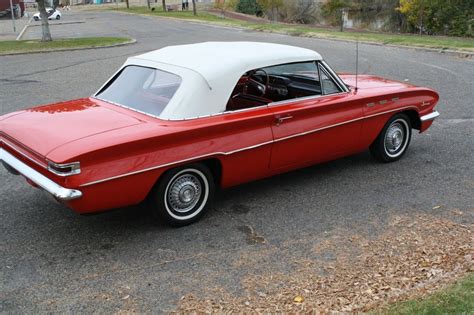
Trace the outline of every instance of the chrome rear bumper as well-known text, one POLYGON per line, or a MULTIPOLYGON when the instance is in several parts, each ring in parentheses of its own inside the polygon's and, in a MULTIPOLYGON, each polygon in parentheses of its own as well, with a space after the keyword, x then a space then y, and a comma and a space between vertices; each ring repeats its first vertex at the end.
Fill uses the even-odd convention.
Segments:
POLYGON ((14 156, 9 153, 4 149, 0 148, 0 161, 6 164, 33 182, 40 187, 51 194, 58 199, 64 201, 77 199, 82 197, 82 192, 78 190, 65 188, 61 186, 19 160, 14 156))
POLYGON ((421 116, 420 118, 421 122, 430 121, 428 120, 433 120, 439 116, 441 114, 437 111, 433 111, 432 113, 425 115, 421 116))

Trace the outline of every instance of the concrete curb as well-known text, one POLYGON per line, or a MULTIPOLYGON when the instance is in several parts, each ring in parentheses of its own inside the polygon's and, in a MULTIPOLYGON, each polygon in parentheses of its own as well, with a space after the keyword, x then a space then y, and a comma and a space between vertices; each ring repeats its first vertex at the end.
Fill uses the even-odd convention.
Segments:
MULTIPOLYGON (((60 21, 49 22, 49 26, 61 25, 72 24, 79 24, 87 22, 83 20, 67 21, 60 20, 60 21)), ((29 24, 30 26, 35 27, 41 27, 41 24, 29 24)))
POLYGON ((35 54, 42 53, 56 52, 73 51, 80 50, 95 49, 110 48, 134 44, 138 41, 136 39, 132 38, 132 39, 126 42, 109 45, 103 46, 86 47, 68 48, 63 48, 47 50, 38 50, 22 52, 0 53, 0 57, 4 56, 21 55, 35 54))
MULTIPOLYGON (((146 16, 151 18, 166 19, 186 22, 191 23, 205 24, 214 26, 219 27, 235 29, 247 31, 253 31, 258 32, 278 34, 298 37, 302 37, 325 40, 347 42, 351 42, 355 43, 357 41, 354 40, 337 38, 325 37, 299 35, 287 32, 279 31, 275 31, 261 30, 244 27, 241 27, 233 25, 228 25, 206 21, 199 20, 195 19, 182 19, 173 17, 157 16, 152 15, 128 12, 119 11, 115 11, 115 13, 146 16)), ((451 55, 463 58, 474 58, 474 52, 447 49, 424 47, 412 46, 406 45, 386 44, 378 42, 366 41, 359 41, 359 43, 370 45, 382 46, 398 48, 418 50, 421 51, 433 52, 442 54, 451 55)), ((114 12, 113 10, 105 10, 107 11, 114 12)))
MULTIPOLYGON (((33 17, 31 17, 28 22, 24 27, 15 40, 21 40, 26 31, 29 27, 39 27, 42 25, 38 24, 31 24, 33 17)), ((74 24, 85 23, 85 21, 63 21, 52 24, 48 24, 51 26, 58 25, 70 24, 74 24)))

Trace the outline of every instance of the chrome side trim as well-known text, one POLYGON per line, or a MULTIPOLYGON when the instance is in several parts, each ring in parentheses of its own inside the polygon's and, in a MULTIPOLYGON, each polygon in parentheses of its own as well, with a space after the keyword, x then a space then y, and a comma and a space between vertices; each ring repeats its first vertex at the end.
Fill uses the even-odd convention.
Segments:
POLYGON ((191 161, 199 160, 205 158, 218 155, 229 155, 244 151, 249 150, 270 144, 293 138, 317 132, 322 130, 327 129, 338 126, 373 117, 397 111, 408 109, 416 109, 416 106, 408 106, 378 113, 371 115, 350 120, 332 125, 327 126, 297 134, 282 138, 261 143, 247 147, 242 148, 226 152, 219 151, 197 156, 190 158, 163 164, 123 174, 94 181, 79 185, 81 187, 85 187, 96 184, 102 183, 108 181, 142 173, 145 172, 165 167, 183 163, 191 161))
POLYGON ((331 96, 339 95, 343 94, 347 94, 350 92, 339 92, 337 93, 321 95, 313 95, 297 98, 279 101, 269 103, 267 106, 269 107, 282 105, 291 104, 291 103, 303 101, 315 99, 324 98, 331 96))
POLYGON ((0 160, 10 166, 36 184, 43 189, 51 194, 55 197, 61 200, 67 201, 68 200, 73 200, 82 197, 82 192, 78 190, 64 188, 19 160, 5 150, 0 148, 0 160))
POLYGON ((124 177, 134 175, 153 170, 169 166, 183 163, 195 160, 197 160, 212 156, 219 155, 229 155, 243 151, 252 149, 269 144, 273 143, 273 140, 251 146, 227 152, 215 152, 186 159, 181 160, 167 163, 156 166, 151 167, 144 169, 123 174, 103 179, 94 181, 80 185, 80 187, 85 187, 96 184, 124 177))
POLYGON ((45 169, 47 169, 47 166, 42 164, 41 164, 37 161, 31 157, 25 154, 7 142, 3 141, 0 141, 1 142, 12 149, 13 150, 27 159, 39 166, 45 169))
POLYGON ((440 116, 440 113, 437 111, 433 111, 432 113, 425 115, 421 116, 420 118, 421 122, 430 121, 428 120, 433 120, 439 116, 440 116))

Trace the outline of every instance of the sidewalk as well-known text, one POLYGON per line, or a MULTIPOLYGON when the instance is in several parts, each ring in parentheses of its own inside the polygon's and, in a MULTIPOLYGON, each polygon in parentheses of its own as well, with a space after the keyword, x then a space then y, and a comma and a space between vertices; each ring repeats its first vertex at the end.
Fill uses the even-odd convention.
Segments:
MULTIPOLYGON (((19 19, 15 19, 16 33, 15 31, 14 33, 12 20, 4 18, 0 19, 0 40, 15 40, 18 35, 21 32, 25 25, 27 25, 30 18, 25 16, 19 19)), ((33 13, 29 13, 31 17, 33 13)))

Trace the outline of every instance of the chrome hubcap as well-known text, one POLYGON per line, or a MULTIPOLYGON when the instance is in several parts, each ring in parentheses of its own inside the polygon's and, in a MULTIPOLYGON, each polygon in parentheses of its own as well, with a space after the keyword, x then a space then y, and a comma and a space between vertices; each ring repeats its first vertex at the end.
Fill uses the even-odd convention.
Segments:
POLYGON ((194 208, 199 201, 202 193, 202 185, 198 178, 194 175, 190 174, 183 174, 174 180, 169 187, 167 197, 167 202, 171 210, 181 213, 187 212, 194 208))
POLYGON ((392 124, 387 131, 385 139, 385 146, 388 153, 393 154, 397 152, 402 146, 404 141, 405 136, 405 132, 403 127, 400 123, 396 122, 397 123, 392 124))

